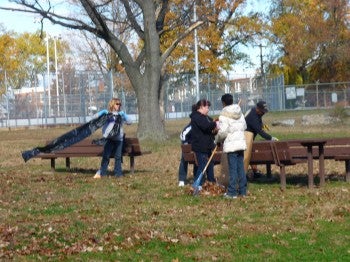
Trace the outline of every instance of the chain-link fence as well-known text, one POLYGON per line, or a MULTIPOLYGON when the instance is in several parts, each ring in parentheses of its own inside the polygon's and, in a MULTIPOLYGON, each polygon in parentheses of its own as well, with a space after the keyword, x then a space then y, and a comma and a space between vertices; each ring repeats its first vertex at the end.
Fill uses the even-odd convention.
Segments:
MULTIPOLYGON (((75 124, 84 123, 89 120, 94 113, 106 108, 109 100, 113 97, 119 97, 123 103, 123 109, 132 117, 133 121, 138 122, 136 94, 131 90, 129 82, 125 74, 104 74, 85 72, 63 73, 56 78, 55 74, 49 75, 38 75, 35 81, 27 87, 16 89, 11 88, 6 80, 6 77, 0 76, 1 89, 3 93, 0 100, 0 127, 16 127, 37 125, 41 126, 63 124, 75 124)), ((309 85, 291 86, 284 86, 283 76, 264 78, 253 78, 231 79, 220 76, 206 75, 200 75, 198 89, 196 83, 195 75, 182 74, 166 76, 164 83, 164 101, 165 119, 189 117, 192 105, 200 98, 206 98, 212 103, 210 115, 218 114, 222 108, 221 97, 224 93, 230 93, 234 95, 235 102, 241 100, 242 110, 245 112, 261 99, 266 101, 271 111, 318 108, 328 108, 342 102, 343 106, 349 106, 350 88, 350 82, 342 83, 317 83, 309 85)))

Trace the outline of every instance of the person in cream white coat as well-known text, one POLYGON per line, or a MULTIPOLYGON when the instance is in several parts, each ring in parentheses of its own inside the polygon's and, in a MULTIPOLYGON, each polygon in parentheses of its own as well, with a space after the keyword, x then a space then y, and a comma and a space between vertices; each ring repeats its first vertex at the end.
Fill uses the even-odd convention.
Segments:
POLYGON ((233 104, 233 98, 231 94, 224 94, 221 99, 224 107, 219 116, 219 130, 215 138, 216 143, 223 143, 223 152, 227 153, 227 157, 229 173, 229 182, 227 192, 223 197, 230 198, 237 198, 237 196, 246 196, 247 192, 247 181, 244 169, 244 150, 246 150, 246 142, 244 132, 247 126, 239 104, 233 104))

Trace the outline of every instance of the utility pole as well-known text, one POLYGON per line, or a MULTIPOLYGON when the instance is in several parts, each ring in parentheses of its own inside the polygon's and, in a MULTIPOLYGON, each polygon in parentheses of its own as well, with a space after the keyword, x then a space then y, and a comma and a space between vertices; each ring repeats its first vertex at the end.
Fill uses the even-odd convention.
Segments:
POLYGON ((5 77, 4 81, 5 80, 6 96, 6 102, 7 118, 7 127, 10 128, 10 119, 9 104, 9 96, 10 96, 8 87, 7 78, 7 73, 5 69, 4 71, 5 77))
POLYGON ((58 74, 57 57, 57 46, 56 44, 57 38, 55 35, 54 40, 54 49, 55 63, 55 67, 56 83, 56 89, 57 105, 57 116, 61 115, 60 114, 60 113, 59 106, 60 108, 59 101, 59 93, 58 78, 58 74))
POLYGON ((48 106, 49 116, 51 116, 51 100, 50 83, 50 73, 49 56, 49 37, 47 34, 46 39, 46 45, 47 61, 47 83, 48 99, 48 106))
MULTIPOLYGON (((197 29, 195 29, 194 32, 195 50, 195 66, 196 84, 196 94, 197 100, 198 102, 200 98, 199 89, 199 77, 198 60, 198 46, 197 33, 197 29)), ((196 9, 196 3, 194 3, 194 22, 198 21, 197 20, 196 9)))

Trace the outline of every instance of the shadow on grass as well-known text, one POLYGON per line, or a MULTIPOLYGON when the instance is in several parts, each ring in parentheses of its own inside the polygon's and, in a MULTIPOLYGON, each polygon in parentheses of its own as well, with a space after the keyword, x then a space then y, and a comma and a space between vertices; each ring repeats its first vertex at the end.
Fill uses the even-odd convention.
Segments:
MULTIPOLYGON (((64 168, 56 168, 55 172, 60 173, 78 173, 86 175, 95 175, 97 170, 98 169, 93 169, 75 168, 68 169, 64 168)), ((133 174, 130 170, 123 170, 123 174, 124 176, 129 175, 149 172, 149 170, 145 170, 140 169, 136 170, 135 170, 133 174)), ((114 176, 113 173, 113 171, 108 171, 107 175, 110 176, 114 176)))
MULTIPOLYGON (((287 175, 286 180, 286 184, 288 185, 301 186, 308 186, 308 176, 305 174, 297 174, 295 175, 287 175)), ((264 176, 257 178, 249 179, 248 181, 249 183, 264 184, 280 184, 280 180, 279 175, 269 177, 265 175, 264 176)), ((332 175, 327 175, 325 178, 326 181, 341 181, 345 182, 345 176, 334 174, 330 174, 332 175)), ((321 182, 319 176, 315 176, 317 177, 314 177, 314 184, 317 185, 321 182)))

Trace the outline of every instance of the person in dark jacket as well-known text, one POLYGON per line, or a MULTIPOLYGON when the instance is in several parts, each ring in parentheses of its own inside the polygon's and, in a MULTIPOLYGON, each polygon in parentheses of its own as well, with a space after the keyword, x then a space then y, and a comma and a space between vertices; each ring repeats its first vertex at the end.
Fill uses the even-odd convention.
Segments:
MULTIPOLYGON (((181 154, 181 158, 179 166, 178 175, 179 184, 178 185, 179 187, 183 187, 185 185, 187 178, 188 166, 188 162, 185 161, 184 156, 185 155, 181 154)), ((191 144, 191 125, 190 123, 185 126, 180 135, 181 144, 183 145, 186 144, 191 144)))
MULTIPOLYGON (((196 104, 196 109, 190 116, 191 120, 191 124, 192 150, 195 152, 198 163, 198 168, 194 178, 195 182, 199 176, 204 169, 210 156, 212 152, 215 147, 214 137, 218 130, 217 127, 216 122, 211 118, 208 115, 210 105, 210 101, 204 99, 200 99, 196 104)), ((207 173, 207 180, 210 182, 216 182, 214 175, 214 163, 211 161, 206 171, 207 173)), ((201 181, 201 185, 204 183, 201 181)))
MULTIPOLYGON (((183 154, 181 154, 181 158, 179 166, 178 175, 179 182, 178 186, 183 187, 185 184, 187 179, 188 167, 188 162, 185 161, 184 158, 183 154)), ((191 132, 192 128, 191 127, 191 123, 188 123, 183 129, 180 135, 181 144, 191 144, 192 138, 191 132)), ((197 108, 196 104, 192 104, 192 113, 196 111, 198 109, 197 108)), ((194 176, 197 170, 197 166, 195 164, 193 167, 193 174, 194 176)))
POLYGON ((252 149, 252 145, 257 135, 259 135, 266 140, 272 140, 276 141, 278 139, 265 132, 263 123, 262 118, 264 114, 268 112, 267 105, 265 101, 259 101, 253 108, 246 113, 245 117, 247 128, 245 132, 245 136, 247 145, 247 149, 245 150, 244 157, 244 167, 245 173, 247 173, 251 157, 252 149))

